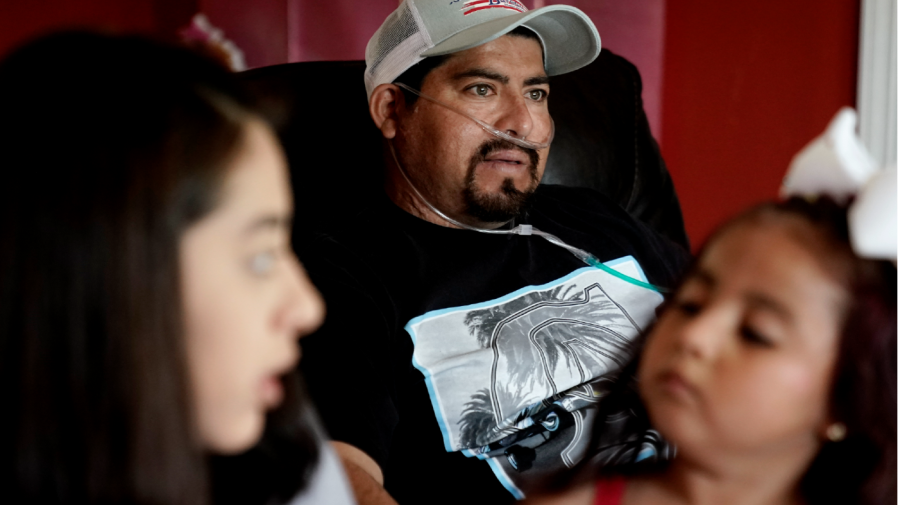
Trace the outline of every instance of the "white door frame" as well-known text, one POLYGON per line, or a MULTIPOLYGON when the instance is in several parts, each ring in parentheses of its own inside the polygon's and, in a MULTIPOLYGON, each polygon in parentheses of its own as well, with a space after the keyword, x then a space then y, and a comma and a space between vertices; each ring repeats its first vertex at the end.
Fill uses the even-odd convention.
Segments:
POLYGON ((898 85, 896 81, 896 17, 896 0, 862 0, 858 84, 858 98, 859 134, 875 159, 882 165, 896 165, 896 140, 898 136, 896 129, 896 117, 898 85))

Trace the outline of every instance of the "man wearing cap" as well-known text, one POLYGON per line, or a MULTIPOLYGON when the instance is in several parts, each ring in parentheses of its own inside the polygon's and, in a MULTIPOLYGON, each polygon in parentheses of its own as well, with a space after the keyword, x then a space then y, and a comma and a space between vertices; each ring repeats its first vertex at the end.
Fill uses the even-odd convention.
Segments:
POLYGON ((586 460, 599 465, 666 458, 668 448, 622 403, 601 402, 608 392, 625 383, 621 368, 633 357, 636 339, 662 300, 656 286, 670 286, 686 262, 686 253, 629 216, 626 212, 592 190, 539 185, 555 129, 548 108, 551 77, 589 64, 600 51, 600 38, 590 19, 572 6, 551 6, 529 11, 517 0, 405 0, 367 44, 365 77, 371 117, 383 134, 386 160, 385 199, 339 231, 319 239, 301 256, 328 303, 329 317, 319 332, 303 340, 303 369, 311 392, 340 453, 361 503, 391 503, 384 489, 400 503, 502 503, 516 500, 586 460))

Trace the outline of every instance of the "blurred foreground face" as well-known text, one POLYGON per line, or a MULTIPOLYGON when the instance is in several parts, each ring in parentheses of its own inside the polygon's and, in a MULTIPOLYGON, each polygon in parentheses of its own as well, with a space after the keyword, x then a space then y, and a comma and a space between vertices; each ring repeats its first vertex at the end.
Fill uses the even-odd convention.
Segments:
POLYGON ((295 366, 299 356, 296 338, 315 329, 323 319, 323 303, 292 251, 290 241, 292 198, 284 157, 270 129, 259 121, 247 122, 243 144, 238 148, 225 177, 217 208, 185 232, 180 250, 186 323, 187 355, 200 438, 206 448, 219 453, 239 452, 252 446, 262 434, 266 411, 281 403, 283 392, 280 376, 295 366))
POLYGON ((640 391, 655 427, 679 447, 681 456, 706 462, 733 454, 763 456, 816 452, 828 419, 828 399, 846 293, 825 271, 812 253, 789 233, 789 226, 803 226, 800 222, 774 223, 744 223, 724 233, 706 251, 652 331, 639 369, 640 391))

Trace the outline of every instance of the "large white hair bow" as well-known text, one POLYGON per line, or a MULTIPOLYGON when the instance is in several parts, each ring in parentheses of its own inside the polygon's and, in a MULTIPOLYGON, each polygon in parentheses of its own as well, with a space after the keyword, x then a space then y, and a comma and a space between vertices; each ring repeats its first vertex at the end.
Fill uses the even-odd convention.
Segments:
POLYGON ((852 246, 858 256, 874 259, 888 259, 894 262, 898 253, 898 180, 895 167, 879 168, 856 134, 857 115, 853 109, 846 107, 840 110, 829 124, 825 132, 810 143, 794 157, 784 179, 781 194, 785 196, 812 196, 827 194, 844 203, 852 196, 856 196, 848 211, 849 229, 852 246))

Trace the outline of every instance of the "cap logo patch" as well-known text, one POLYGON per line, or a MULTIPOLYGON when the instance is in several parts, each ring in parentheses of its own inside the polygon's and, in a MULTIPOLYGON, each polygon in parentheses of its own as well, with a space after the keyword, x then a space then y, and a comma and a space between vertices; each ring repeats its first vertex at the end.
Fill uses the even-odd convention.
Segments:
POLYGON ((520 1, 516 0, 471 0, 463 4, 462 10, 465 16, 481 10, 495 8, 503 8, 513 10, 521 13, 529 11, 520 1))

